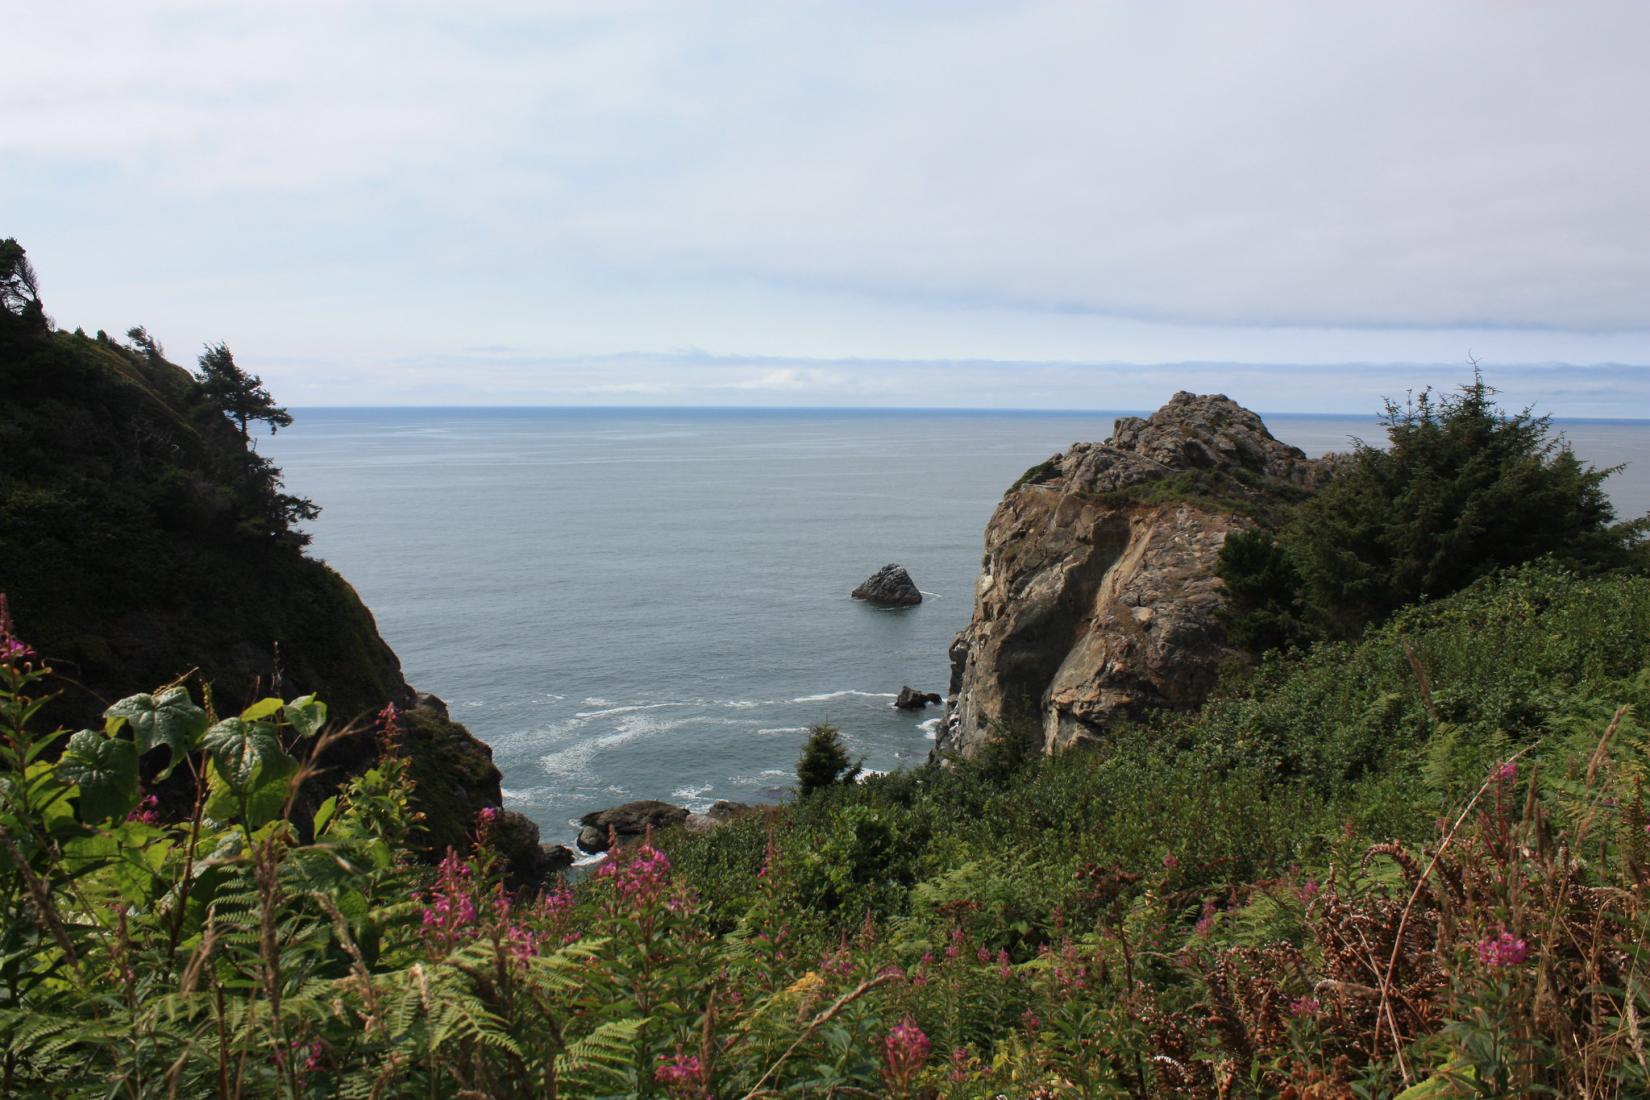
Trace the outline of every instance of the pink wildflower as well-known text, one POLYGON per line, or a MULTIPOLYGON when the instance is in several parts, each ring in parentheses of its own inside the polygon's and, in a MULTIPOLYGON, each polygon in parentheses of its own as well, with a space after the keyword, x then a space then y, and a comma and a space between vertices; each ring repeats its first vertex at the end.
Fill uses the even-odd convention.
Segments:
POLYGON ((890 1030, 884 1040, 885 1058, 885 1076, 891 1087, 904 1092, 920 1072, 927 1060, 931 1045, 930 1040, 910 1016, 906 1016, 890 1030))
POLYGON ((1316 1016, 1322 1006, 1316 996, 1306 995, 1294 1000, 1290 1006, 1291 1015, 1298 1017, 1316 1016))
POLYGON ((161 821, 158 809, 159 802, 157 797, 152 794, 142 799, 136 808, 128 814, 126 820, 147 825, 159 825, 161 821))
POLYGON ((1517 779, 1517 766, 1516 761, 1507 761, 1498 766, 1493 773, 1493 778, 1499 782, 1510 783, 1517 779))
POLYGON ((1298 893, 1302 902, 1310 902, 1316 897, 1321 887, 1315 878, 1308 878, 1303 883, 1299 889, 1298 893))
POLYGON ((398 750, 398 742, 402 731, 399 710, 392 701, 386 704, 377 715, 376 738, 381 757, 394 757, 398 750))
POLYGON ((477 912, 471 892, 471 868, 450 849, 438 868, 436 883, 426 895, 422 923, 427 940, 442 951, 450 951, 459 941, 473 938, 477 912))
POLYGON ((1212 930, 1214 924, 1215 910, 1214 904, 1211 900, 1205 902, 1202 908, 1199 919, 1194 928, 1195 934, 1201 938, 1206 938, 1212 930))
POLYGON ((1179 867, 1180 862, 1174 854, 1170 853, 1163 857, 1162 864, 1165 869, 1173 870, 1179 867))
POLYGON ((1023 1027, 1029 1032, 1035 1032, 1040 1028, 1041 1024, 1040 1019, 1032 1009, 1028 1008, 1021 1014, 1021 1022, 1023 1027))
POLYGON ((619 897, 636 907, 648 905, 659 898, 669 883, 670 863, 666 854, 646 842, 632 850, 619 852, 598 869, 597 877, 610 880, 619 897))
POLYGON ((676 1100, 694 1100, 705 1095, 704 1069, 697 1055, 685 1055, 678 1049, 674 1056, 667 1058, 661 1055, 661 1063, 655 1070, 655 1081, 665 1087, 667 1095, 676 1100))
POLYGON ((20 663, 38 656, 36 651, 16 637, 14 632, 15 628, 11 618, 7 599, 4 593, 0 593, 0 663, 20 663))
POLYGON ((1519 965, 1525 961, 1528 951, 1526 941, 1515 937, 1510 932, 1502 931, 1499 935, 1481 940, 1477 946, 1478 957, 1481 964, 1490 967, 1506 967, 1519 965))
POLYGON ((852 973, 854 966, 854 961, 849 951, 844 947, 824 957, 820 964, 820 970, 837 977, 845 977, 852 973))
POLYGON ((999 949, 996 958, 998 970, 998 977, 1002 980, 1011 980, 1013 973, 1010 957, 1006 949, 999 949))

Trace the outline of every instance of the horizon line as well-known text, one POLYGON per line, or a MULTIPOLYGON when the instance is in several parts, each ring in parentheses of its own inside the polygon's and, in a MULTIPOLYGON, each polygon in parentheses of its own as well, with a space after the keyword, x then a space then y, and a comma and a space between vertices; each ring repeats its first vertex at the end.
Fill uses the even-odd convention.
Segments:
MULTIPOLYGON (((487 412, 530 411, 651 412, 762 412, 978 414, 1024 415, 1149 415, 1157 410, 1144 407, 1076 408, 973 406, 823 405, 780 405, 764 404, 718 405, 711 404, 645 405, 516 403, 512 404, 374 404, 286 405, 290 412, 411 411, 487 412)), ((1304 418, 1309 417, 1367 418, 1377 422, 1383 413, 1336 410, 1291 411, 1256 409, 1249 410, 1262 417, 1304 418)), ((1554 422, 1580 422, 1650 425, 1650 417, 1609 417, 1542 414, 1554 422)))

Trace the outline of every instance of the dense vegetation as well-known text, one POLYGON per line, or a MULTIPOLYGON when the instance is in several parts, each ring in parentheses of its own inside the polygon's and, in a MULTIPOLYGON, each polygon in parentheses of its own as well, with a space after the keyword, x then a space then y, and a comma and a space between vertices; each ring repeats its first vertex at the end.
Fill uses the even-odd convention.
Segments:
MULTIPOLYGON (((31 713, 51 683, 23 639, 0 641, 0 725, 6 748, 0 817, 0 1092, 63 1096, 1248 1096, 1643 1095, 1650 1079, 1635 1023, 1650 1009, 1645 902, 1650 848, 1642 786, 1650 755, 1650 580, 1538 567, 1481 582, 1458 596, 1405 612, 1364 639, 1273 662, 1194 716, 1165 716, 1096 752, 1026 762, 1004 756, 823 787, 796 805, 698 837, 669 835, 621 853, 585 882, 528 897, 503 890, 488 812, 476 821, 473 848, 429 872, 406 858, 409 778, 394 750, 325 806, 308 837, 284 819, 314 741, 332 736, 315 700, 265 701, 234 717, 209 714, 179 688, 118 703, 102 729, 75 733, 55 766, 31 713), (147 815, 134 762, 146 750, 205 777, 191 819, 169 826, 147 815)), ((386 745, 405 735, 393 711, 380 722, 386 745)))
MULTIPOLYGON (((284 491, 279 470, 257 451, 254 428, 288 426, 292 419, 222 343, 204 349, 195 374, 168 361, 159 341, 142 327, 130 328, 126 341, 54 330, 40 303, 39 282, 21 246, 8 239, 0 243, 0 582, 21 628, 56 671, 53 698, 42 721, 78 726, 98 723, 105 708, 133 689, 187 676, 231 712, 270 692, 323 695, 340 718, 369 717, 389 701, 411 702, 396 656, 379 636, 371 615, 344 578, 302 552, 307 539, 298 525, 316 514, 312 503, 284 491)), ((463 835, 479 805, 499 802, 498 777, 484 747, 443 716, 420 708, 407 716, 410 767, 422 777, 423 836, 441 848, 463 835)), ((371 737, 352 737, 332 745, 330 771, 299 803, 305 813, 340 776, 364 769, 375 753, 371 737)), ((152 760, 145 763, 164 817, 186 816, 194 792, 182 771, 160 783, 152 760)))
MULTIPOLYGON (((340 576, 300 552, 306 538, 295 525, 315 513, 311 503, 283 491, 279 472, 240 431, 245 415, 285 416, 284 410, 254 407, 261 382, 236 368, 227 347, 206 348, 199 377, 167 360, 159 343, 140 327, 122 344, 104 334, 53 331, 39 309, 0 310, 0 590, 8 593, 16 616, 64 678, 56 715, 66 722, 87 723, 133 684, 155 684, 197 667, 227 700, 243 704, 273 685, 326 692, 335 709, 351 715, 373 712, 403 687, 397 660, 377 635, 370 615, 340 576)), ((39 303, 33 275, 15 241, 0 242, 0 262, 9 254, 39 303)), ((0 297, 14 304, 26 298, 20 290, 0 297)), ((0 282, 25 284, 20 274, 0 282)))
POLYGON ((1257 652, 1323 638, 1351 638, 1410 603, 1448 595, 1496 569, 1548 557, 1583 570, 1618 568, 1645 555, 1641 539, 1650 527, 1650 517, 1618 523, 1603 486, 1615 470, 1588 467, 1551 430, 1550 419, 1525 410, 1508 414, 1494 404, 1495 391, 1477 376, 1457 393, 1435 397, 1430 390, 1402 405, 1388 401, 1383 420, 1388 438, 1385 449, 1358 443, 1324 487, 1256 530, 1230 539, 1220 562, 1229 595, 1230 633, 1235 642, 1257 652))

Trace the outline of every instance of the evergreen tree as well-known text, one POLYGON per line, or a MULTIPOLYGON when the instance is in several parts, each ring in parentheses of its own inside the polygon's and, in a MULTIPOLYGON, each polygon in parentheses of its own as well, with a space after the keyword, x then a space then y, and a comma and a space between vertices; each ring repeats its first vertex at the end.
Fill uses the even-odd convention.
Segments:
POLYGON ((37 277, 22 246, 13 238, 0 239, 0 325, 7 329, 25 331, 45 331, 49 327, 39 295, 37 277))
POLYGON ((818 790, 841 783, 851 782, 860 775, 861 765, 852 763, 841 741, 840 732, 832 725, 821 723, 812 727, 797 766, 798 792, 800 797, 805 797, 818 790))
POLYGON ((282 427, 290 426, 293 421, 287 410, 276 405, 259 377, 245 372, 236 365, 227 346, 221 343, 209 345, 199 358, 200 370, 197 375, 204 396, 237 424, 244 440, 248 437, 250 422, 268 423, 272 434, 282 427))
POLYGON ((1584 571, 1624 566, 1641 557, 1650 517, 1618 524, 1602 483, 1620 468, 1592 468, 1577 458, 1561 435, 1553 434, 1549 417, 1503 411, 1493 402, 1495 392, 1476 371, 1473 382, 1454 394, 1435 396, 1430 389, 1402 405, 1388 401, 1382 418, 1390 445, 1382 450, 1359 442, 1329 483, 1301 507, 1275 540, 1262 534, 1230 540, 1219 566, 1230 597, 1227 615, 1233 641, 1259 651, 1316 637, 1351 638, 1410 603, 1443 597, 1502 567, 1547 557, 1584 571))

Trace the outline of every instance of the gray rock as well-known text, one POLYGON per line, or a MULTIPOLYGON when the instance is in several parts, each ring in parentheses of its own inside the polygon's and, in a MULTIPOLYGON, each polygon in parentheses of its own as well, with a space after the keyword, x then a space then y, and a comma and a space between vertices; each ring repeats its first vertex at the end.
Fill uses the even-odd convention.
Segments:
POLYGON ((916 605, 922 603, 922 595, 905 569, 900 565, 892 563, 881 568, 851 593, 852 597, 879 604, 898 606, 916 605))
POLYGON ((434 711, 444 718, 449 717, 448 707, 444 700, 432 693, 416 693, 415 698, 415 706, 424 708, 434 711))
POLYGON ((581 827, 576 843, 586 852, 593 853, 609 850, 609 833, 615 834, 620 845, 641 837, 651 828, 660 829, 684 824, 689 812, 684 808, 654 800, 641 800, 587 814, 579 819, 581 827))
POLYGON ((761 812, 761 807, 743 803, 726 800, 719 800, 710 807, 708 813, 709 817, 719 822, 725 821, 761 812))
POLYGON ((1202 704, 1228 655, 1218 614, 1224 599, 1215 568, 1227 534, 1253 526, 1253 505, 1303 497, 1326 477, 1326 466, 1272 437, 1258 416, 1221 395, 1177 394, 1150 418, 1121 418, 1105 443, 1079 443, 1029 472, 1006 493, 987 527, 983 571, 977 581, 973 619, 950 646, 952 707, 937 739, 936 752, 972 755, 1006 724, 1050 752, 1101 733, 1115 719, 1156 707, 1191 708, 1202 704), (1172 477, 1186 483, 1145 492, 1140 488, 1172 477))
POLYGON ((930 705, 942 703, 942 697, 937 693, 920 693, 908 686, 902 686, 894 704, 895 708, 903 710, 920 710, 930 705))

